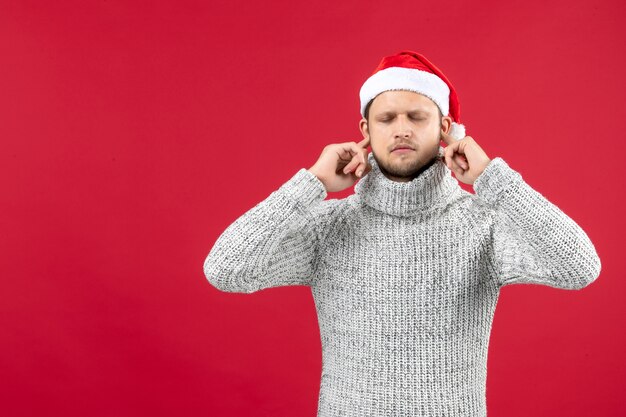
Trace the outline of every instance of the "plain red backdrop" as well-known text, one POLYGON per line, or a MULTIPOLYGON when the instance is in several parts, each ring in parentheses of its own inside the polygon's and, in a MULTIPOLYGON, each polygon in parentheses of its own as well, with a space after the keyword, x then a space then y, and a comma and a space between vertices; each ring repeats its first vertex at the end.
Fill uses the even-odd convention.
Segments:
POLYGON ((423 53, 445 72, 459 91, 462 123, 490 157, 501 156, 532 186, 569 215, 587 232, 603 261, 599 279, 580 292, 535 285, 514 285, 502 289, 492 331, 488 369, 487 402, 490 416, 625 416, 625 300, 623 133, 626 7, 622 1, 342 2, 115 1, 4 1, 0 5, 0 107, 1 173, 0 408, 3 416, 61 415, 66 416, 315 416, 321 368, 321 349, 313 299, 308 287, 281 287, 247 295, 221 293, 205 280, 202 263, 220 233, 233 221, 276 189, 302 167, 311 167, 327 143, 360 139, 358 90, 383 56, 408 48, 423 53))

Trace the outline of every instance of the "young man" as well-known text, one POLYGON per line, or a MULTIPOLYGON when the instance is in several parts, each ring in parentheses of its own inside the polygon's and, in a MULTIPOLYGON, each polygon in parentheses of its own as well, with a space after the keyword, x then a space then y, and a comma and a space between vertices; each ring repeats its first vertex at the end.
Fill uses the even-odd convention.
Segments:
POLYGON ((500 288, 508 284, 531 283, 572 290, 586 287, 600 275, 601 262, 587 234, 570 218, 529 185, 500 157, 490 159, 460 123, 460 107, 454 88, 442 72, 418 52, 404 51, 384 58, 360 90, 363 141, 327 145, 316 163, 309 169, 302 168, 282 186, 231 224, 216 241, 204 264, 204 273, 211 284, 222 291, 248 293, 277 286, 306 285, 312 288, 320 326, 323 364, 317 416, 486 416, 487 345, 500 288), (355 193, 346 198, 325 200, 327 193, 345 189, 356 182, 355 193), (464 191, 456 180, 473 185, 475 194, 464 191))

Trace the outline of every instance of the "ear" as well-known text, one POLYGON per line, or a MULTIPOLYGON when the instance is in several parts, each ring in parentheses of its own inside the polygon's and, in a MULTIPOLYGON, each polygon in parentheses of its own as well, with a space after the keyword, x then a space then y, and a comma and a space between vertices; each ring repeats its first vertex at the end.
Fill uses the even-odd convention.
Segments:
POLYGON ((451 129, 452 123, 452 118, 449 116, 444 116, 441 121, 442 127, 441 127, 444 132, 445 133, 449 134, 451 129))
POLYGON ((369 136, 369 129, 367 119, 363 118, 359 121, 359 128, 363 136, 363 138, 368 138, 369 136))

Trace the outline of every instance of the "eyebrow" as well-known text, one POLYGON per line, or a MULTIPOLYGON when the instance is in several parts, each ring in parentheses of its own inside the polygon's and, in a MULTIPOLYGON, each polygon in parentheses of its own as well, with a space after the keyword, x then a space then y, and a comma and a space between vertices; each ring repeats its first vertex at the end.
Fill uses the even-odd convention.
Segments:
MULTIPOLYGON (((415 115, 419 114, 427 116, 430 116, 431 113, 428 111, 420 109, 416 109, 408 112, 411 115, 415 115)), ((380 113, 379 116, 395 116, 397 113, 393 111, 387 111, 380 113)))

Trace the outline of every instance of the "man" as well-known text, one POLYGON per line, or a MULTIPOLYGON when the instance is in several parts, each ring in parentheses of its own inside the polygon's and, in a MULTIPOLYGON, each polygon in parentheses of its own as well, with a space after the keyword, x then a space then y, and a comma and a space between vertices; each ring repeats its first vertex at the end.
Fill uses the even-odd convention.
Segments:
POLYGON ((505 285, 525 282, 565 289, 582 289, 598 278, 602 263, 584 230, 532 187, 500 157, 490 159, 460 123, 460 107, 454 88, 442 72, 418 52, 404 51, 384 58, 372 76, 367 79, 360 91, 363 141, 327 145, 316 163, 308 169, 302 168, 282 186, 231 224, 216 241, 203 266, 207 279, 220 291, 248 293, 282 285, 306 285, 312 288, 320 326, 323 365, 317 416, 486 416, 487 346, 499 291, 505 285), (327 193, 342 190, 356 183, 355 193, 343 199, 326 199, 327 193), (475 194, 466 192, 456 180, 473 185, 475 194))

